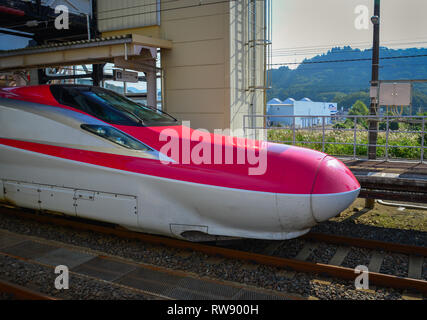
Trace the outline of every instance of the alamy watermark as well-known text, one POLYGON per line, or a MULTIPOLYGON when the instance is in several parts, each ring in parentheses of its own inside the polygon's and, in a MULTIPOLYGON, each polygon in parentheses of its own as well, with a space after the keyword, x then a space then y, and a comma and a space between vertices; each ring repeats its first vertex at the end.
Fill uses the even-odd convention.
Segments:
POLYGON ((263 175, 267 170, 267 156, 268 142, 239 138, 244 136, 244 130, 216 129, 212 135, 206 129, 191 130, 189 121, 184 121, 180 127, 176 128, 167 128, 162 130, 159 137, 159 141, 166 142, 159 151, 164 156, 160 159, 163 164, 177 163, 179 164, 212 165, 230 165, 234 164, 241 165, 246 165, 248 168, 248 175, 263 175))
POLYGON ((63 265, 60 265, 55 268, 55 274, 59 274, 60 275, 56 277, 54 284, 56 289, 59 290, 68 290, 69 288, 69 269, 67 266, 63 265))
POLYGON ((357 276, 354 283, 357 290, 368 290, 369 288, 369 268, 363 265, 360 265, 355 268, 355 274, 359 274, 361 275, 357 276))
POLYGON ((354 25, 357 30, 368 30, 369 28, 370 19, 369 12, 369 8, 365 5, 358 5, 357 7, 356 5, 354 12, 357 16, 354 22, 354 25))
POLYGON ((57 30, 61 30, 63 29, 68 30, 69 28, 69 8, 65 5, 59 5, 55 7, 55 14, 60 14, 56 17, 55 22, 55 27, 57 30))

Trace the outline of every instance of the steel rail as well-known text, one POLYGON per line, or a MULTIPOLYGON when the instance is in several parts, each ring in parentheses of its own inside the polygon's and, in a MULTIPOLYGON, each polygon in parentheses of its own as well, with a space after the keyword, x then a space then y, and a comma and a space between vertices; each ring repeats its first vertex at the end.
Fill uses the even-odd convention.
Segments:
POLYGON ((372 199, 378 199, 394 201, 405 201, 417 203, 426 203, 426 193, 420 193, 410 192, 398 191, 378 189, 368 189, 363 187, 359 195, 359 198, 372 199))
MULTIPOLYGON (((150 235, 131 231, 124 229, 111 227, 107 227, 94 224, 79 222, 63 218, 45 216, 27 213, 13 209, 14 210, 1 207, 0 214, 6 214, 49 224, 53 224, 65 227, 70 227, 74 229, 97 232, 117 236, 123 238, 140 240, 152 244, 161 245, 178 249, 192 250, 213 256, 219 256, 230 259, 236 259, 279 268, 289 268, 298 272, 302 272, 326 275, 337 278, 348 280, 355 280, 357 275, 354 269, 338 266, 303 261, 260 254, 196 243, 159 236, 150 235)), ((415 279, 398 277, 396 276, 372 272, 368 272, 370 283, 382 286, 403 289, 410 289, 425 293, 427 293, 427 281, 415 279)))
POLYGON ((380 249, 386 251, 397 253, 401 253, 410 255, 414 255, 427 256, 427 247, 405 245, 401 244, 380 241, 357 238, 319 233, 310 233, 300 238, 310 240, 314 240, 334 244, 346 245, 356 247, 372 249, 380 249))
POLYGON ((1 280, 0 281, 0 292, 6 293, 11 295, 17 300, 59 300, 57 299, 40 293, 24 287, 19 285, 13 284, 9 282, 1 280))

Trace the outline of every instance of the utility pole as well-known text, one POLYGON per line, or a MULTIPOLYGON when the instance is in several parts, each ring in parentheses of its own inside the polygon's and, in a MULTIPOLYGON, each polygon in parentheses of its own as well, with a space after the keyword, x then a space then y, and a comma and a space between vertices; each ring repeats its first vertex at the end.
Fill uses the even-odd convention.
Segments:
MULTIPOLYGON (((379 65, 380 43, 380 0, 375 0, 374 14, 371 19, 373 26, 373 44, 372 67, 372 75, 371 88, 374 88, 376 90, 370 90, 377 93, 375 97, 371 97, 370 112, 370 116, 376 116, 378 108, 379 100, 378 102, 379 90, 379 65)), ((377 147, 376 147, 378 135, 378 123, 377 119, 369 119, 369 135, 368 158, 370 160, 376 160, 376 155, 377 147)), ((373 209, 375 204, 375 199, 367 199, 365 204, 366 208, 373 209)))
MULTIPOLYGON (((380 42, 380 0, 375 0, 375 4, 374 15, 371 19, 373 24, 374 29, 373 44, 372 67, 372 76, 371 87, 376 87, 377 90, 379 90, 379 64, 380 42)), ((370 160, 376 160, 376 154, 377 132, 377 127, 378 123, 375 118, 374 121, 370 121, 369 130, 369 147, 368 156, 370 160)), ((371 98, 370 113, 371 116, 377 116, 377 108, 378 104, 377 97, 371 98)))

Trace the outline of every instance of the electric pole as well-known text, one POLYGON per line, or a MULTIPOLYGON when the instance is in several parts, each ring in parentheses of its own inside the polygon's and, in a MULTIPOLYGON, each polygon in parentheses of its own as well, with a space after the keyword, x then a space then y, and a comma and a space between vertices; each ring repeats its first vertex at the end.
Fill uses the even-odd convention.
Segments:
MULTIPOLYGON (((373 26, 373 44, 372 67, 372 75, 371 88, 375 88, 370 92, 376 92, 375 97, 371 97, 370 112, 370 116, 377 116, 379 91, 379 66, 380 44, 380 0, 375 0, 374 14, 371 19, 373 26)), ((376 118, 372 118, 374 119, 369 119, 368 158, 370 160, 376 160, 376 155, 377 147, 376 147, 378 135, 378 122, 376 118)), ((375 199, 367 199, 365 205, 366 208, 373 209, 375 205, 375 199)))
MULTIPOLYGON (((379 90, 379 65, 380 43, 380 0, 375 0, 374 16, 371 18, 373 25, 374 30, 373 41, 372 69, 372 76, 371 87, 376 87, 376 90, 379 90)), ((371 119, 369 122, 369 138, 368 157, 371 161, 376 159, 376 148, 378 132, 378 123, 376 119, 371 119)), ((379 101, 377 101, 378 93, 376 97, 372 97, 370 107, 370 116, 377 116, 377 109, 379 101)))

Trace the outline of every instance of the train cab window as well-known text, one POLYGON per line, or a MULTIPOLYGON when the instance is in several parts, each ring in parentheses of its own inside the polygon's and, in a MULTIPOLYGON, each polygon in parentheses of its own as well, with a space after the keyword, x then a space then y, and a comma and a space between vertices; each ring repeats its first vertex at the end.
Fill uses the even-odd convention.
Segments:
POLYGON ((122 108, 128 112, 135 115, 142 120, 147 123, 162 122, 162 123, 169 122, 176 122, 177 120, 171 116, 166 113, 137 103, 112 91, 95 89, 94 92, 100 100, 103 100, 104 102, 117 107, 122 108))
POLYGON ((101 120, 112 124, 136 126, 146 124, 169 124, 178 122, 175 118, 163 112, 141 105, 114 92, 102 88, 89 86, 79 86, 53 85, 50 87, 53 95, 59 103, 79 109, 100 119, 101 120))
POLYGON ((128 113, 122 112, 107 104, 104 104, 95 97, 91 92, 89 86, 51 86, 51 91, 57 101, 62 104, 78 109, 92 115, 105 122, 120 125, 140 125, 142 121, 128 113))

